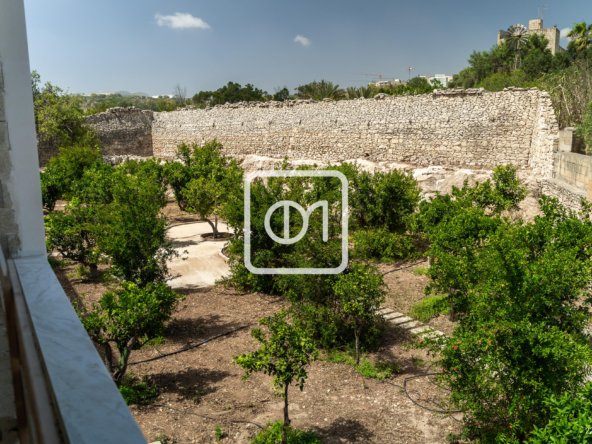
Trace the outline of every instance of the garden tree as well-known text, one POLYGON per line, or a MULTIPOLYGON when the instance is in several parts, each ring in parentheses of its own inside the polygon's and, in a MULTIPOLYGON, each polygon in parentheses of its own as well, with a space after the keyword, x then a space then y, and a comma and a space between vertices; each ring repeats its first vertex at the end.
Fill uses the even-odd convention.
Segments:
POLYGON ((337 100, 345 98, 345 93, 338 85, 326 80, 320 80, 301 85, 296 88, 296 95, 300 98, 317 100, 330 99, 337 100))
POLYGON ((50 159, 44 171, 40 174, 43 205, 46 209, 50 211, 54 209, 56 201, 63 198, 69 199, 74 184, 83 176, 85 170, 105 163, 98 148, 90 148, 86 146, 61 147, 58 155, 50 159))
POLYGON ((234 361, 245 370, 245 378, 254 372, 262 372, 273 377, 273 384, 278 390, 282 390, 284 399, 284 417, 282 439, 282 443, 287 443, 287 432, 290 424, 289 413, 289 386, 296 381, 301 391, 308 376, 306 368, 317 356, 317 349, 313 340, 302 330, 289 321, 287 313, 282 311, 272 316, 261 320, 260 324, 267 327, 268 333, 264 334, 261 329, 252 329, 252 335, 260 344, 259 349, 253 352, 235 357, 234 361))
MULTIPOLYGON (((340 181, 336 179, 318 178, 294 178, 270 178, 266 181, 258 179, 251 183, 251 210, 250 225, 252 256, 251 261, 257 267, 290 267, 301 268, 337 267, 341 261, 341 206, 340 181), (306 208, 316 202, 326 200, 328 204, 329 224, 328 242, 323 242, 321 236, 323 224, 322 211, 316 210, 310 214, 307 234, 298 242, 292 245, 283 245, 272 240, 265 231, 264 220, 267 210, 275 203, 284 200, 293 200, 306 208)), ((236 238, 232 239, 228 249, 231 271, 229 282, 238 288, 282 295, 291 302, 294 322, 323 347, 330 348, 354 342, 354 332, 351 324, 347 325, 345 317, 339 309, 339 299, 334 290, 335 275, 284 275, 266 276, 249 273, 244 264, 244 234, 239 227, 236 238)), ((226 219, 230 226, 242 226, 244 218, 242 201, 229 205, 231 217, 226 219)), ((374 322, 364 325, 364 334, 360 339, 361 345, 372 344, 379 332, 374 322)), ((284 225, 283 211, 275 211, 270 219, 271 228, 276 233, 282 233, 284 225)), ((302 229, 302 220, 296 212, 291 212, 289 229, 290 235, 294 236, 302 229)), ((354 165, 343 165, 337 168, 349 178, 359 173, 354 165)))
POLYGON ((100 215, 96 207, 86 205, 77 198, 73 198, 66 206, 63 212, 51 212, 45 218, 46 242, 49 251, 56 250, 65 258, 77 262, 89 272, 91 278, 95 278, 98 273, 98 265, 101 261, 101 255, 97 241, 98 235, 97 226, 100 215))
POLYGON ((243 87, 241 84, 233 82, 228 82, 227 84, 215 91, 201 91, 193 96, 192 101, 195 106, 201 107, 212 106, 227 103, 234 103, 244 101, 266 101, 268 94, 264 91, 255 87, 251 84, 247 84, 243 87))
POLYGON ((586 24, 586 22, 577 22, 568 33, 568 37, 570 41, 568 45, 568 49, 575 51, 576 54, 581 54, 586 52, 592 45, 592 24, 586 24))
POLYGON ((79 97, 67 94, 59 87, 47 81, 42 87, 39 73, 32 71, 32 84, 35 118, 37 135, 40 146, 47 146, 55 148, 68 147, 75 145, 95 146, 99 141, 94 134, 84 123, 84 114, 81 108, 81 101, 79 97))
POLYGON ((186 211, 197 214, 202 220, 206 220, 212 228, 214 239, 219 237, 218 227, 219 207, 225 195, 225 191, 221 183, 212 178, 207 179, 202 177, 196 179, 192 179, 182 191, 183 198, 186 203, 186 211))
POLYGON ((586 293, 586 288, 592 277, 591 260, 592 224, 590 213, 578 215, 562 208, 555 199, 543 197, 540 203, 543 214, 530 223, 503 221, 474 257, 474 264, 466 281, 470 306, 451 336, 440 349, 445 378, 452 390, 452 398, 465 413, 465 426, 470 437, 487 442, 526 439, 535 426, 542 427, 549 421, 550 414, 544 403, 551 396, 575 393, 585 379, 592 354, 584 330, 589 319, 588 308, 581 303, 586 293))
POLYGON ((146 342, 163 334, 165 324, 169 319, 180 297, 164 283, 148 283, 143 287, 131 282, 124 281, 118 289, 104 294, 96 305, 86 314, 82 316, 82 321, 91 338, 102 347, 106 364, 118 386, 123 382, 126 372, 130 355, 133 350, 141 348, 146 342), (116 363, 113 351, 113 345, 119 354, 116 363))
POLYGON ((385 297, 384 293, 382 276, 374 269, 366 265, 353 263, 347 271, 339 276, 333 285, 334 291, 341 316, 344 321, 353 331, 355 339, 355 363, 359 366, 360 358, 360 337, 366 327, 376 322, 379 308, 385 297))
POLYGON ((588 383, 574 394, 570 393, 559 396, 551 396, 545 400, 545 406, 549 413, 550 418, 547 424, 542 427, 536 427, 526 442, 530 444, 563 443, 582 443, 589 442, 592 434, 592 384, 588 383))
POLYGON ((495 167, 492 179, 470 186, 466 181, 461 189, 454 186, 450 195, 438 195, 430 201, 423 201, 420 205, 420 210, 414 217, 413 225, 415 230, 424 234, 430 245, 427 254, 432 260, 428 273, 432 280, 426 289, 430 292, 447 295, 450 305, 450 315, 453 319, 466 313, 470 303, 469 290, 478 277, 475 268, 478 256, 490 237, 495 233, 502 222, 501 213, 515 210, 526 195, 526 189, 516 177, 516 168, 510 165, 495 167))
POLYGON ((221 153, 222 145, 214 140, 201 146, 196 144, 190 145, 182 144, 178 147, 177 156, 177 161, 168 162, 163 168, 165 178, 172 187, 180 209, 197 214, 212 226, 214 236, 218 237, 217 224, 219 216, 225 217, 227 212, 234 209, 227 209, 233 201, 242 202, 242 183, 243 173, 235 160, 225 156, 221 153))
POLYGON ((125 280, 143 286, 153 282, 162 282, 168 277, 167 260, 175 253, 166 237, 166 218, 159 212, 166 202, 164 186, 147 176, 126 174, 122 169, 113 172, 114 177, 111 190, 113 200, 101 208, 101 219, 98 227, 99 235, 98 242, 100 250, 109 257, 113 273, 125 280))
POLYGON ((273 97, 272 95, 273 100, 278 101, 285 101, 290 99, 290 95, 289 91, 285 86, 274 93, 273 97))

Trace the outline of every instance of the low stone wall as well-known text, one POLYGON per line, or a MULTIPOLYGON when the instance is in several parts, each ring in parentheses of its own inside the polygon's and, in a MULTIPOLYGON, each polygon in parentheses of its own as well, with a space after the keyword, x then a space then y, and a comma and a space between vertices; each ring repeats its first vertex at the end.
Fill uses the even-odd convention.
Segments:
POLYGON ((153 156, 152 131, 152 124, 154 117, 154 112, 146 110, 141 110, 134 108, 112 108, 105 112, 90 116, 86 120, 87 125, 91 127, 97 135, 101 143, 103 155, 108 156, 120 156, 124 155, 143 156, 153 156))
POLYGON ((588 156, 576 153, 560 152, 555 154, 554 159, 554 178, 558 180, 580 189, 587 198, 592 201, 592 156, 588 156))

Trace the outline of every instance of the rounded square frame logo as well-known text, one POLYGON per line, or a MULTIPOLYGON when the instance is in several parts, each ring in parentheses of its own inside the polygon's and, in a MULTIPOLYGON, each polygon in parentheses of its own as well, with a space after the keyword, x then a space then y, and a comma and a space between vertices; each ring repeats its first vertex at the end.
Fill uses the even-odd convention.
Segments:
MULTIPOLYGON (((248 173, 245 178, 244 197, 244 265, 252 274, 338 274, 346 269, 348 262, 348 180, 343 173, 333 170, 268 170, 248 173), (253 265, 251 259, 251 183, 257 178, 269 178, 272 177, 323 177, 339 179, 341 186, 341 262, 337 267, 317 268, 260 268, 253 265)), ((281 244, 288 245, 298 242, 306 233, 308 226, 308 220, 311 214, 315 209, 320 208, 323 213, 323 228, 322 241, 328 241, 328 201, 315 202, 306 209, 294 201, 283 200, 275 203, 268 209, 265 218, 265 229, 270 238, 281 244), (302 217, 303 227, 296 237, 289 238, 289 211, 290 207, 296 209, 302 217), (271 230, 270 219, 273 212, 282 207, 284 211, 284 238, 280 237, 271 230)))

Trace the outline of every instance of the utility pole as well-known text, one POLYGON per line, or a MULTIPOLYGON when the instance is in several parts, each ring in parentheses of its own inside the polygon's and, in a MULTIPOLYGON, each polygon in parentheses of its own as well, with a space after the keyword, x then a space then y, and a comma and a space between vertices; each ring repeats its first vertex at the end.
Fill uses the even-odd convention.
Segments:
POLYGON ((409 81, 411 78, 411 72, 414 68, 410 66, 408 68, 408 74, 409 72, 408 79, 409 81))

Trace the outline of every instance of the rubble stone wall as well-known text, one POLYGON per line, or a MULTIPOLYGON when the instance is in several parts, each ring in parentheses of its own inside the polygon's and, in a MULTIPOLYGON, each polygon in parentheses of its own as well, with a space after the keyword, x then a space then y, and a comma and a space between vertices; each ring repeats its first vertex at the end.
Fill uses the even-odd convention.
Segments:
POLYGON ((102 151, 105 156, 119 156, 123 155, 142 156, 153 156, 152 130, 152 126, 154 115, 153 111, 141 110, 134 108, 113 108, 104 112, 90 116, 86 119, 86 123, 95 131, 101 143, 102 151))
POLYGON ((248 104, 229 104, 208 109, 184 110, 154 114, 152 129, 153 152, 156 157, 173 158, 177 144, 184 142, 202 143, 215 138, 222 143, 227 154, 242 158, 247 155, 261 155, 275 158, 306 159, 336 162, 351 159, 365 159, 376 162, 386 161, 407 163, 419 166, 438 165, 478 168, 492 168, 499 164, 513 163, 523 169, 530 169, 534 177, 552 176, 552 154, 558 145, 557 124, 548 94, 537 90, 513 90, 491 93, 480 90, 450 90, 439 93, 422 95, 321 102, 300 101, 283 103, 271 102, 248 104))

